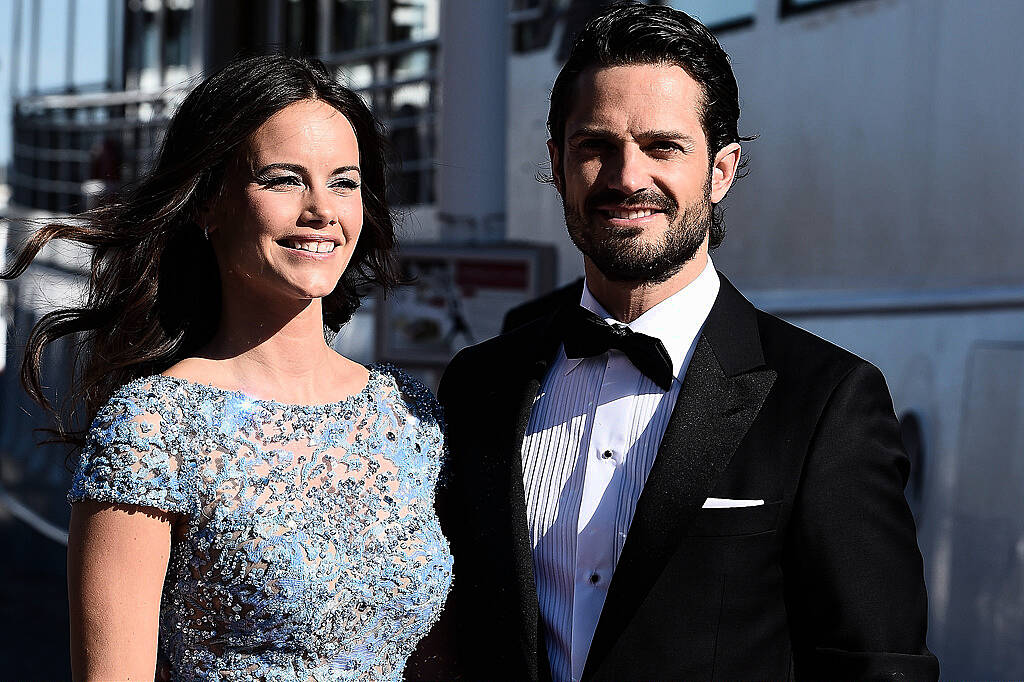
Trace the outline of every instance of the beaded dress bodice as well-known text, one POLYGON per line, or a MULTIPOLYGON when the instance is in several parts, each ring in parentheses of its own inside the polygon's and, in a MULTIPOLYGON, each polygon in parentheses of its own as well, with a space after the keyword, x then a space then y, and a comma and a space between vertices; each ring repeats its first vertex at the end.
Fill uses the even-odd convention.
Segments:
POLYGON ((121 388, 98 413, 90 430, 69 497, 72 502, 85 499, 148 506, 173 513, 177 525, 160 606, 160 651, 176 680, 400 680, 405 661, 439 615, 451 583, 452 558, 432 506, 444 448, 438 404, 426 388, 397 369, 373 366, 365 389, 341 402, 316 406, 288 405, 160 375, 139 379, 121 388))

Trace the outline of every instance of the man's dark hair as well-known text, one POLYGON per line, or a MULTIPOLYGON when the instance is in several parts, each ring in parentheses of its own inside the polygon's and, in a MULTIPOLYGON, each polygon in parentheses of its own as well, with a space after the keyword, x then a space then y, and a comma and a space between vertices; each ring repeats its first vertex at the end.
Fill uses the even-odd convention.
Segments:
MULTIPOLYGON (((551 139, 559 151, 563 151, 566 121, 572 104, 573 87, 580 74, 591 67, 608 67, 647 64, 672 64, 680 67, 700 85, 703 94, 700 113, 702 126, 707 139, 709 159, 713 160, 718 151, 730 143, 755 139, 739 135, 737 125, 740 111, 737 85, 728 56, 712 33, 698 21, 681 11, 665 6, 634 3, 619 3, 604 10, 589 20, 574 40, 567 61, 559 73, 552 88, 547 125, 551 139)), ((713 250, 721 244, 725 231, 721 209, 716 205, 712 212, 709 245, 713 250)))

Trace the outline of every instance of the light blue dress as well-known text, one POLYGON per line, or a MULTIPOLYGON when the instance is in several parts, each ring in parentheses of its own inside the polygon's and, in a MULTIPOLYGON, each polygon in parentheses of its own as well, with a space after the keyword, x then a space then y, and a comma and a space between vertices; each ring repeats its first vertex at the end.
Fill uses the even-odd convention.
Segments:
POLYGON ((432 506, 445 449, 438 403, 426 388, 392 366, 374 366, 364 391, 343 401, 319 406, 289 405, 160 375, 139 379, 121 388, 95 416, 68 498, 148 506, 172 513, 177 522, 160 610, 160 654, 171 666, 173 680, 232 680, 305 681, 400 679, 406 660, 439 616, 451 583, 452 558, 432 506))

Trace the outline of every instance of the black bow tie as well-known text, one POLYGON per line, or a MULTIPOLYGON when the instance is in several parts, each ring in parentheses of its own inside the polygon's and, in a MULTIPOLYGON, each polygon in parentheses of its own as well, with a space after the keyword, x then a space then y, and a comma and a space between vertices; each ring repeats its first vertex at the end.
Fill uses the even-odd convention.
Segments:
POLYGON ((593 357, 614 349, 622 351, 637 369, 666 391, 670 389, 673 377, 672 361, 663 343, 657 338, 633 331, 623 325, 612 326, 592 312, 578 305, 574 310, 570 311, 564 321, 563 342, 567 358, 593 357))

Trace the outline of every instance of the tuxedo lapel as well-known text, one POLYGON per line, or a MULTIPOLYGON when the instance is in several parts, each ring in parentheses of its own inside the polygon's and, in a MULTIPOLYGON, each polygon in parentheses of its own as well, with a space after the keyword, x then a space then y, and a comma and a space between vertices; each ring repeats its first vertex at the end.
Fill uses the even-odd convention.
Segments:
POLYGON ((653 465, 645 483, 599 619, 583 676, 590 678, 649 591, 691 520, 707 499, 757 415, 775 379, 775 372, 765 367, 754 308, 722 276, 720 292, 699 339, 653 465))
POLYGON ((532 548, 527 521, 521 450, 532 409, 550 363, 561 342, 561 330, 557 322, 560 317, 560 309, 548 317, 520 328, 509 335, 509 341, 520 356, 505 364, 509 372, 494 389, 494 396, 505 395, 514 396, 509 422, 498 425, 498 432, 485 434, 485 443, 498 445, 494 452, 498 458, 496 465, 507 474, 507 485, 503 493, 507 495, 508 523, 512 533, 514 569, 519 597, 521 623, 520 642, 532 680, 550 678, 550 671, 540 635, 539 606, 534 572, 532 548))

